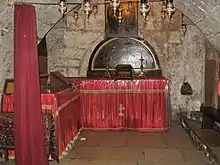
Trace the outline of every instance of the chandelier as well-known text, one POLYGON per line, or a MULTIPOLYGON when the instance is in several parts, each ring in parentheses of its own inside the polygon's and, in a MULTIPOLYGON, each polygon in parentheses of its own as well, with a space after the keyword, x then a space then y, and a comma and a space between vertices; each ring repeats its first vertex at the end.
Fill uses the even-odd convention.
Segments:
MULTIPOLYGON (((173 0, 162 0, 162 10, 161 8, 162 15, 162 19, 165 19, 166 15, 168 16, 170 23, 172 18, 172 17, 176 10, 173 3, 173 0)), ((109 3, 113 10, 114 16, 118 18, 119 23, 121 23, 123 18, 122 17, 122 12, 120 8, 120 5, 121 1, 123 2, 121 3, 132 2, 129 0, 110 0, 107 2, 108 1, 104 1, 104 4, 106 3, 109 3), (120 13, 116 14, 118 10, 119 12, 120 13)), ((98 13, 98 7, 99 3, 98 3, 94 4, 91 3, 90 0, 83 0, 82 6, 87 20, 93 12, 94 16, 95 15, 98 13)), ((140 0, 140 6, 139 10, 140 14, 143 16, 145 23, 146 21, 147 15, 148 15, 151 9, 148 0, 140 0)), ((66 14, 67 10, 67 0, 60 0, 58 9, 63 16, 66 14)), ((74 11, 74 15, 73 16, 76 21, 79 19, 78 11, 74 11)), ((103 3, 101 3, 99 4, 103 4, 103 3)))

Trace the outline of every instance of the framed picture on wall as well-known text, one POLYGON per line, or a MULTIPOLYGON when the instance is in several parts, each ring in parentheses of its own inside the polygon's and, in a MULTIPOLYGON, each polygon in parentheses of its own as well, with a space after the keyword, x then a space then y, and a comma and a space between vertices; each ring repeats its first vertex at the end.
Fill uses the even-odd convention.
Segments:
POLYGON ((105 34, 106 38, 117 37, 137 37, 138 35, 138 24, 137 20, 138 16, 137 12, 138 6, 137 2, 122 2, 124 3, 120 3, 120 5, 114 13, 113 7, 109 4, 110 3, 105 4, 105 34))

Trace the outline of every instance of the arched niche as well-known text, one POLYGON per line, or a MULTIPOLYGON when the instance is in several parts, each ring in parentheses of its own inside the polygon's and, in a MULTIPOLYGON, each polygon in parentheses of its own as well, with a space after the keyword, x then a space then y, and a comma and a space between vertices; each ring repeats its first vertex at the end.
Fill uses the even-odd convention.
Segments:
POLYGON ((141 64, 140 60, 142 55, 143 60, 144 58, 143 65, 145 74, 149 77, 155 77, 162 76, 162 73, 158 58, 156 53, 150 44, 140 38, 111 38, 104 40, 98 44, 92 53, 89 62, 87 77, 102 77, 105 75, 107 68, 106 70, 107 66, 109 71, 111 75, 111 76, 115 77, 116 66, 119 64, 130 64, 133 68, 133 77, 137 77, 141 70, 140 68, 141 64))

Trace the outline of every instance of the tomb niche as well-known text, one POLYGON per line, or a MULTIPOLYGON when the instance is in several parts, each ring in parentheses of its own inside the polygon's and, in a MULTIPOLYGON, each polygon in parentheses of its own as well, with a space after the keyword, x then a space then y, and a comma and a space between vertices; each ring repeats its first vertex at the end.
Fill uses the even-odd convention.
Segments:
POLYGON ((129 73, 129 77, 131 74, 133 78, 137 78, 143 72, 146 77, 161 77, 162 73, 158 58, 156 53, 150 44, 140 38, 110 38, 105 40, 98 44, 92 53, 90 59, 87 73, 87 77, 108 78, 114 78, 118 76, 118 72, 117 68, 126 68, 126 73, 130 67, 132 73, 129 73), (128 67, 121 67, 126 66, 128 67))

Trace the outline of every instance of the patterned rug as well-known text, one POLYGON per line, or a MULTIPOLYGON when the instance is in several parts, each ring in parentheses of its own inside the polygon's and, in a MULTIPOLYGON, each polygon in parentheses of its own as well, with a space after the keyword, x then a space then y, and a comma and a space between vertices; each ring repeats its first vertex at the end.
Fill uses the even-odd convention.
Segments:
MULTIPOLYGON (((14 149, 14 120, 13 122, 14 114, 12 113, 0 113, 0 148, 3 149, 7 150, 14 149)), ((56 147, 52 145, 56 145, 55 130, 54 125, 53 118, 51 114, 44 114, 43 117, 44 124, 45 140, 45 144, 47 149, 47 153, 50 154, 51 150, 55 148, 56 151, 56 147)))

